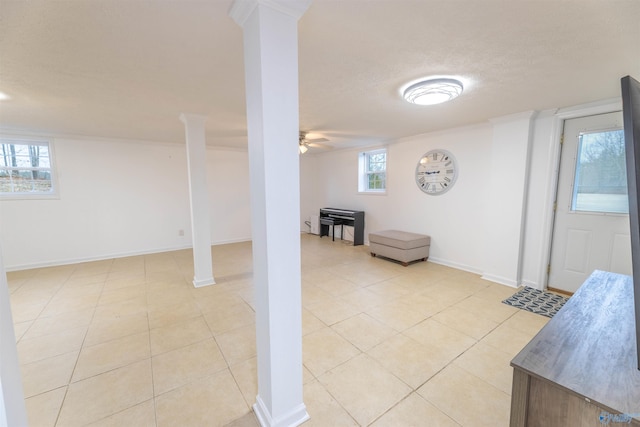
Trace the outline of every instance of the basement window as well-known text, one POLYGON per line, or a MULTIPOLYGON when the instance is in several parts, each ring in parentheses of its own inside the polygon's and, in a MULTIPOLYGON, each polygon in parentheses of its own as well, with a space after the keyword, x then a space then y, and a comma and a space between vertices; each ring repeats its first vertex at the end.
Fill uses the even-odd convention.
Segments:
POLYGON ((24 139, 0 137, 0 199, 48 198, 56 196, 56 189, 54 183, 54 176, 51 145, 48 140, 32 139, 24 139))
POLYGON ((386 149, 380 149, 378 150, 369 151, 359 153, 359 192, 364 193, 371 193, 386 194, 386 171, 387 153, 386 149))

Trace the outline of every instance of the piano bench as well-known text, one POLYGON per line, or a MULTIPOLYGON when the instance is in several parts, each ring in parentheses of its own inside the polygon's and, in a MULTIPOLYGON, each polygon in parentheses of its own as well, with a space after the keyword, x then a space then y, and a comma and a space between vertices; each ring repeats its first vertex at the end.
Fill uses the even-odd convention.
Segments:
POLYGON ((320 238, 324 235, 328 235, 328 227, 331 226, 332 228, 332 240, 335 241, 335 226, 338 225, 340 226, 340 239, 343 240, 343 220, 331 217, 320 217, 320 238), (326 230, 326 234, 322 233, 325 228, 326 230), (327 226, 326 228, 322 226, 327 226))
POLYGON ((369 242, 371 257, 380 256, 398 261, 404 266, 408 266, 409 262, 420 260, 425 261, 428 259, 430 246, 430 236, 420 234, 394 230, 386 230, 373 233, 369 233, 369 242))

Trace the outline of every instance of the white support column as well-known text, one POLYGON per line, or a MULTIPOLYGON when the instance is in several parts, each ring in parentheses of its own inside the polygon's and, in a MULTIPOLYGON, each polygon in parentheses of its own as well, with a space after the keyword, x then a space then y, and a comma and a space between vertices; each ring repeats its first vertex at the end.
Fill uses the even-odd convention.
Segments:
POLYGON ((493 207, 486 219, 485 228, 487 235, 486 242, 496 242, 492 248, 486 251, 485 269, 483 278, 517 288, 521 283, 521 273, 524 239, 526 207, 533 121, 536 111, 529 111, 492 119, 493 127, 493 136, 491 162, 488 166, 492 172, 489 184, 493 188, 499 188, 501 191, 493 191, 487 201, 489 206, 493 207))
POLYGON ((194 273, 193 286, 198 287, 215 284, 212 265, 211 250, 210 218, 208 205, 209 201, 206 177, 206 162, 205 129, 204 125, 206 118, 199 115, 182 113, 179 118, 185 125, 190 197, 192 233, 194 264, 194 273))
POLYGON ((11 310, 7 279, 0 250, 0 426, 27 426, 27 417, 17 351, 16 341, 11 310))
POLYGON ((298 137, 299 120, 298 111, 298 87, 297 22, 310 4, 311 0, 235 0, 229 14, 243 29, 251 193, 253 256, 256 315, 258 393, 254 411, 262 426, 276 427, 297 426, 309 418, 303 401, 302 388, 302 349, 300 239, 299 227, 300 213, 298 137))

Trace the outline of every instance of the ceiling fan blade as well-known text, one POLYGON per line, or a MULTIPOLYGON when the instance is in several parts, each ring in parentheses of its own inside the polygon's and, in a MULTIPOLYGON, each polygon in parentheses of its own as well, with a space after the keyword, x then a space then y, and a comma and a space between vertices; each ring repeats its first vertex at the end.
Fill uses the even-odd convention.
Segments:
MULTIPOLYGON (((319 144, 314 142, 310 142, 308 141, 304 144, 312 148, 318 148, 327 150, 334 149, 332 148, 334 147, 323 144, 319 144)), ((321 139, 327 141, 329 141, 325 139, 321 139)))
POLYGON ((329 139, 322 137, 320 138, 305 138, 304 140, 307 142, 311 143, 324 142, 328 142, 329 140, 329 139))

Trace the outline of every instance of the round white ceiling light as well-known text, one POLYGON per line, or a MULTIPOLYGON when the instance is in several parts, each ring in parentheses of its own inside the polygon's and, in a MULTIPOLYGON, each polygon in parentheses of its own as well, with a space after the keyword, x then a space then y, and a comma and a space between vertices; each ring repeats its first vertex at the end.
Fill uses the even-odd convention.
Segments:
POLYGON ((433 105, 438 104, 452 100, 461 94, 463 90, 463 86, 461 82, 455 79, 447 78, 435 78, 421 81, 411 85, 403 91, 403 98, 408 102, 419 105, 433 105))

